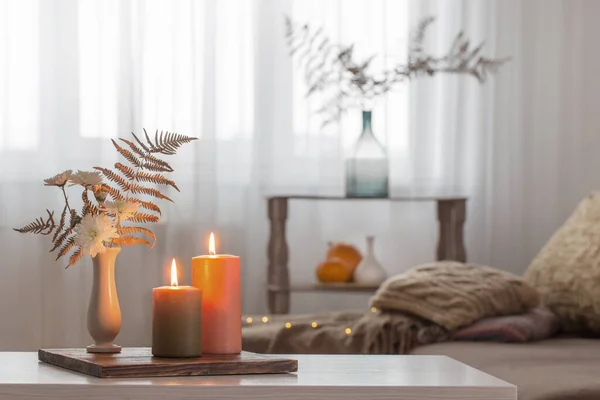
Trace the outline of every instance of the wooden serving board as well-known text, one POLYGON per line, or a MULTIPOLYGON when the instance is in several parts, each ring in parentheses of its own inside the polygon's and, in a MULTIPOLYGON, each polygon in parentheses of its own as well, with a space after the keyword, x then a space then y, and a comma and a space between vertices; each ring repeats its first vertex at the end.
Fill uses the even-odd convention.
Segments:
POLYGON ((160 358, 152 356, 150 348, 123 348, 122 353, 112 354, 88 353, 83 349, 42 349, 38 351, 38 359, 43 362, 74 371, 101 378, 126 378, 180 376, 227 375, 262 374, 272 374, 296 372, 298 367, 297 360, 281 358, 274 356, 245 352, 233 355, 204 355, 199 358, 160 358))

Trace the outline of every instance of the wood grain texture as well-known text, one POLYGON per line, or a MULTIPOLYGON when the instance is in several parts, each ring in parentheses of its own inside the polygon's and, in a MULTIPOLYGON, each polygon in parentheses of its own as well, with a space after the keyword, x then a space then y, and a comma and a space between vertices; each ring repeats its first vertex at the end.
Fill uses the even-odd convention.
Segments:
POLYGON ((120 354, 91 354, 82 349, 42 349, 38 351, 38 359, 43 362, 88 375, 100 378, 129 378, 138 377, 228 375, 272 374, 296 372, 299 364, 296 360, 245 352, 235 355, 204 355, 199 358, 182 359, 178 358, 163 358, 153 357, 150 348, 125 348, 120 354))

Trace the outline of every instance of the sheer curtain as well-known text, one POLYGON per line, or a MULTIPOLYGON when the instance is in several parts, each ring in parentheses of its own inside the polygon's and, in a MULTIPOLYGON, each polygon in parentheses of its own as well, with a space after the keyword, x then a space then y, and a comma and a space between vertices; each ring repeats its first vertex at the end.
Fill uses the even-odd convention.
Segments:
MULTIPOLYGON (((333 40, 356 44, 359 55, 377 54, 377 68, 404 58, 410 28, 424 15, 438 16, 426 44, 434 51, 444 51, 460 28, 476 41, 487 39, 487 54, 514 57, 485 87, 467 78, 450 76, 414 81, 375 105, 373 130, 389 149, 393 192, 460 191, 470 196, 467 230, 468 259, 520 272, 581 196, 597 184, 598 113, 593 110, 597 83, 593 79, 600 53, 590 50, 598 29, 592 18, 600 6, 585 0, 516 1, 304 0, 211 0, 197 1, 125 0, 0 0, 0 253, 3 259, 0 280, 0 346, 4 349, 34 349, 41 346, 81 346, 89 344, 85 321, 91 282, 91 260, 65 271, 49 252, 47 237, 22 236, 11 230, 61 203, 60 193, 42 185, 41 180, 67 168, 79 169, 112 165, 117 159, 109 139, 145 129, 177 131, 200 138, 172 159, 180 192, 170 193, 176 203, 164 206, 164 221, 154 228, 159 240, 155 249, 128 248, 118 256, 117 281, 124 323, 119 339, 121 345, 144 345, 150 342, 150 288, 165 284, 170 258, 177 257, 182 270, 181 282, 190 282, 190 257, 206 252, 208 232, 216 232, 219 250, 243 257, 243 308, 246 313, 266 312, 266 249, 268 229, 265 194, 286 192, 343 193, 343 156, 359 133, 359 113, 350 113, 337 125, 322 131, 312 113, 318 104, 303 97, 304 85, 285 48, 283 15, 323 27, 333 40)), ((390 275, 433 259, 437 233, 434 204, 391 204, 386 202, 290 203, 288 231, 292 280, 311 282, 328 240, 353 242, 363 248, 366 234, 376 234, 376 252, 390 275)), ((293 295, 292 312, 366 306, 367 295, 293 295)))

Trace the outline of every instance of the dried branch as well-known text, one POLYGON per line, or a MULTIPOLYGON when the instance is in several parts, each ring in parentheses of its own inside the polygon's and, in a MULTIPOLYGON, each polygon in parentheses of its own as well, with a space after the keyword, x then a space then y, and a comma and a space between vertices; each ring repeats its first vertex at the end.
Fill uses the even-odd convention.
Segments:
POLYGON ((319 93, 327 99, 316 112, 324 118, 323 125, 339 120, 343 113, 354 107, 362 107, 390 91, 398 84, 410 79, 423 76, 433 76, 437 74, 457 74, 471 76, 483 84, 489 75, 495 73, 509 58, 492 59, 482 55, 483 43, 472 46, 470 40, 466 38, 462 31, 457 34, 448 52, 440 57, 426 54, 424 50, 424 42, 428 28, 434 23, 435 18, 431 17, 423 18, 411 36, 407 63, 400 63, 392 68, 375 73, 370 72, 370 67, 375 56, 371 56, 363 60, 355 60, 354 45, 346 46, 332 43, 324 33, 322 28, 313 31, 307 24, 296 24, 287 16, 285 22, 285 37, 291 56, 296 58, 299 68, 303 69, 307 90, 306 97, 319 93))

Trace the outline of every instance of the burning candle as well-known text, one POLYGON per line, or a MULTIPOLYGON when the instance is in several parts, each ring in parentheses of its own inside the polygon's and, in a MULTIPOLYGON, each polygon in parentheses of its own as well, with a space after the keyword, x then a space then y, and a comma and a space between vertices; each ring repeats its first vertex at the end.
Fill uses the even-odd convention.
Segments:
POLYGON ((232 354, 241 352, 242 341, 241 334, 241 291, 240 268, 240 258, 236 256, 216 254, 214 236, 211 232, 209 243, 209 255, 196 256, 192 260, 192 284, 203 292, 202 315, 202 345, 204 353, 211 354, 232 354))
POLYGON ((153 303, 152 354, 158 357, 175 357, 179 358, 198 357, 202 355, 202 291, 195 287, 178 285, 177 268, 174 258, 171 267, 171 286, 154 288, 152 292, 153 303))

